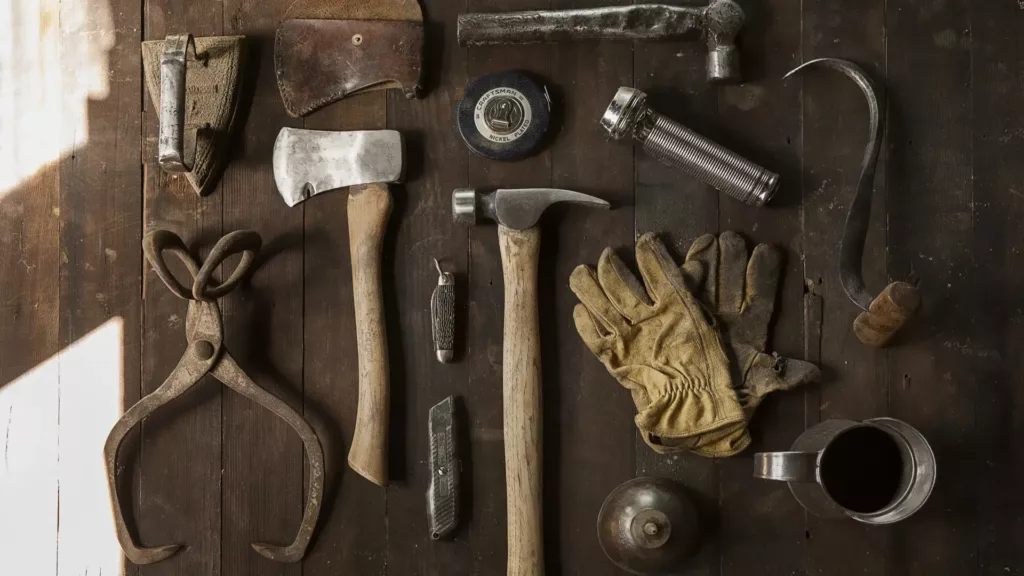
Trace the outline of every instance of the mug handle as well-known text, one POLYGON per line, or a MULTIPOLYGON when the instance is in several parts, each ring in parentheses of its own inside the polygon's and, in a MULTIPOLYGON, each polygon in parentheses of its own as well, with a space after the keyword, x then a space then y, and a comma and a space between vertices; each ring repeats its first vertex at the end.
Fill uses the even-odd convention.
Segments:
POLYGON ((816 482, 816 475, 818 452, 783 451, 779 452, 755 453, 754 458, 754 477, 762 479, 791 482, 816 482))

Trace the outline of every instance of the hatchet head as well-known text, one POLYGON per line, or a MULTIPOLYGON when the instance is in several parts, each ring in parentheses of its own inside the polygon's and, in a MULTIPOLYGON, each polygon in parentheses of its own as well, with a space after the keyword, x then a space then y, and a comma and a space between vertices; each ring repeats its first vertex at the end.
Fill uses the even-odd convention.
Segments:
POLYGON ((312 196, 323 192, 356 185, 397 182, 401 180, 404 172, 404 155, 401 135, 398 131, 390 130, 362 131, 322 131, 282 128, 275 143, 272 162, 278 191, 289 206, 293 206, 312 196))

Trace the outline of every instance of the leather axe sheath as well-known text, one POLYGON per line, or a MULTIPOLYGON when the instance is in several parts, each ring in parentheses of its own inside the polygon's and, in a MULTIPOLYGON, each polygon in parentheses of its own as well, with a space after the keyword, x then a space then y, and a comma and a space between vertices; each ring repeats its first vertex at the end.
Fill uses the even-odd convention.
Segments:
POLYGON ((350 95, 369 91, 396 88, 403 90, 407 98, 418 98, 422 83, 422 59, 424 39, 422 11, 417 0, 339 0, 297 0, 288 10, 276 34, 275 45, 275 70, 278 84, 286 110, 293 117, 303 116, 350 95))

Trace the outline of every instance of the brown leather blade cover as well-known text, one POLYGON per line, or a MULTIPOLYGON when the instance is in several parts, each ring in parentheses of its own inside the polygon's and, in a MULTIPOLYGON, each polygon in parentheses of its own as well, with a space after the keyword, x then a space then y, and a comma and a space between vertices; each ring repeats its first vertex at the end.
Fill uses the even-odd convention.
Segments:
POLYGON ((384 87, 401 87, 410 99, 419 93, 422 68, 423 36, 423 22, 396 20, 345 20, 299 19, 285 21, 276 32, 275 65, 279 87, 287 112, 294 117, 303 116, 353 93, 384 87))

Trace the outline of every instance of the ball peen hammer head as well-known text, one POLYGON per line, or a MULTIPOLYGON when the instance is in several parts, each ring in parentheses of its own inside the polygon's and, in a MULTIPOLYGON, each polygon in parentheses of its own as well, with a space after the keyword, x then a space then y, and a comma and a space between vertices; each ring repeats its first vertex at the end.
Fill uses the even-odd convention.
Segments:
POLYGON ((516 230, 524 230, 534 227, 545 210, 550 206, 557 203, 572 203, 607 209, 611 204, 599 198, 570 190, 545 188, 530 188, 526 189, 499 189, 489 193, 483 194, 473 189, 455 189, 452 199, 453 218, 455 222, 466 225, 473 225, 481 219, 490 219, 508 228, 516 230))
POLYGON ((275 142, 272 161, 276 185, 284 201, 291 207, 319 193, 357 185, 401 182, 404 172, 404 149, 400 132, 392 130, 354 131, 322 131, 287 128, 281 130, 275 142))
POLYGON ((739 82, 741 78, 741 69, 739 59, 739 51, 736 45, 736 38, 743 25, 745 17, 743 10, 734 0, 712 0, 704 12, 704 24, 707 46, 707 80, 713 83, 732 83, 739 82))

